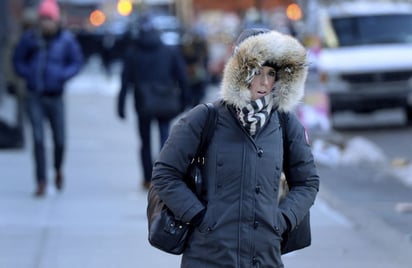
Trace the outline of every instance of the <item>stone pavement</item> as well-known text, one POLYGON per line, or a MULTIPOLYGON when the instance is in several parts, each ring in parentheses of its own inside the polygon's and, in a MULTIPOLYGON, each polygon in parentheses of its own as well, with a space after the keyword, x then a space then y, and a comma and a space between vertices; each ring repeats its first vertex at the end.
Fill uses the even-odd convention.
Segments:
MULTIPOLYGON (((31 158, 30 139, 23 150, 0 151, 0 175, 2 183, 0 190, 0 268, 66 268, 81 267, 94 268, 179 267, 179 256, 169 255, 151 247, 147 241, 146 210, 146 193, 141 187, 141 171, 137 154, 138 141, 135 132, 135 118, 130 104, 126 121, 119 121, 115 115, 115 98, 111 95, 92 92, 87 94, 67 94, 68 144, 65 171, 66 183, 64 193, 56 193, 51 186, 48 195, 43 199, 36 199, 31 196, 34 189, 33 168, 31 158)), ((312 212, 313 245, 307 249, 284 256, 285 267, 310 268, 396 268, 411 267, 410 246, 399 235, 381 222, 369 217, 365 211, 350 210, 321 185, 321 191, 312 212)), ((49 143, 47 147, 49 154, 51 147, 49 143)), ((53 174, 50 170, 49 182, 53 174)), ((158 141, 155 134, 153 140, 158 141)))

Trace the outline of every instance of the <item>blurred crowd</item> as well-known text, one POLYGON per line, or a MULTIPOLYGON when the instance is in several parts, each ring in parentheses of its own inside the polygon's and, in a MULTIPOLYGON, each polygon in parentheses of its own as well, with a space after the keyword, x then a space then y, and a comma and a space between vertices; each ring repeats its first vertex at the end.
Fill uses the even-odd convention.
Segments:
MULTIPOLYGON (((181 100, 182 110, 190 109, 203 101, 209 84, 219 84, 225 63, 232 53, 236 36, 245 28, 258 27, 270 28, 293 35, 297 34, 293 24, 285 16, 283 11, 272 16, 265 16, 253 8, 241 15, 234 12, 213 11, 197 15, 189 26, 184 24, 175 14, 166 9, 138 10, 129 16, 114 20, 93 29, 73 27, 66 16, 57 0, 41 0, 38 6, 25 8, 22 12, 15 31, 7 39, 4 64, 4 77, 7 93, 16 100, 13 124, 0 119, 0 148, 20 148, 24 146, 24 116, 26 111, 27 120, 31 125, 33 145, 33 159, 35 164, 36 196, 43 196, 46 188, 47 178, 46 174, 44 122, 50 123, 52 133, 54 168, 55 174, 54 183, 58 191, 63 188, 63 170, 65 141, 64 84, 78 73, 92 56, 100 56, 102 68, 108 76, 112 75, 112 65, 119 62, 123 70, 121 76, 122 85, 119 91, 117 112, 121 120, 125 118, 124 105, 127 88, 134 83, 137 76, 129 71, 139 69, 140 80, 152 77, 162 80, 177 80, 183 93, 181 100), (165 49, 158 50, 158 44, 142 36, 146 26, 142 22, 145 17, 151 20, 150 31, 158 33, 160 42, 165 49), (170 64, 177 74, 162 76, 163 69, 168 63, 166 58, 155 63, 154 59, 167 50, 173 51, 174 59, 170 55, 170 64), (151 63, 150 68, 143 63, 145 56, 151 63), (131 60, 139 53, 144 53, 135 61, 131 60)), ((136 108, 139 124, 139 134, 144 146, 140 148, 145 181, 149 179, 151 172, 150 126, 152 118, 143 116, 136 108)), ((155 118, 158 122, 162 145, 168 135, 170 118, 155 118)), ((134 89, 135 95, 139 86, 135 82, 134 89)))

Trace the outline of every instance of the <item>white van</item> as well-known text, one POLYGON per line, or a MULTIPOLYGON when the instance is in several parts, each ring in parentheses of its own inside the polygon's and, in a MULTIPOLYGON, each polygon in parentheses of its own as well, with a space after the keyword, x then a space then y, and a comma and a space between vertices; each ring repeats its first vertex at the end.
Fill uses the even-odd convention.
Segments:
POLYGON ((349 3, 329 8, 322 16, 322 35, 323 47, 319 56, 317 66, 320 73, 320 78, 329 97, 330 105, 330 111, 332 115, 338 111, 371 112, 382 109, 397 108, 401 107, 407 115, 408 123, 412 123, 412 4, 384 4, 376 1, 364 3, 349 3))

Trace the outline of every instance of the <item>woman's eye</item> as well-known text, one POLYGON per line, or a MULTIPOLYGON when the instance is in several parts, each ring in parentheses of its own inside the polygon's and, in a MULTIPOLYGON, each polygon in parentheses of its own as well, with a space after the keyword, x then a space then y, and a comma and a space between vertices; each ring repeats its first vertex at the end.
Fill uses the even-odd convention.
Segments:
POLYGON ((276 76, 276 72, 274 71, 272 71, 267 74, 270 76, 275 77, 276 76))
POLYGON ((255 73, 256 76, 261 75, 261 70, 257 70, 255 73))

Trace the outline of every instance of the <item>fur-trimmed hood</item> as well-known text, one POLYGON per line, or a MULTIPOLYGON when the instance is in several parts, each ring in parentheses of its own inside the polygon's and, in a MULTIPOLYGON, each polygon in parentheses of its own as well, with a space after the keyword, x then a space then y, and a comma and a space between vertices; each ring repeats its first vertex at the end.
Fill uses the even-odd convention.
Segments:
POLYGON ((304 85, 307 74, 307 67, 306 50, 295 38, 275 31, 270 31, 249 37, 239 44, 225 66, 223 76, 220 92, 223 100, 237 107, 244 107, 250 102, 251 98, 249 87, 255 73, 265 63, 269 63, 276 66, 277 76, 277 80, 275 83, 275 89, 272 93, 274 101, 274 107, 282 111, 291 111, 300 101, 304 94, 304 85))

